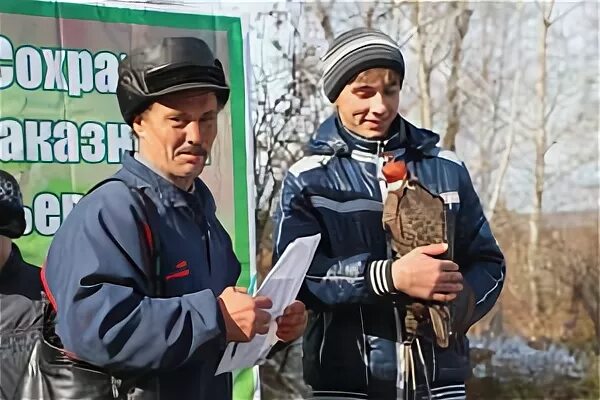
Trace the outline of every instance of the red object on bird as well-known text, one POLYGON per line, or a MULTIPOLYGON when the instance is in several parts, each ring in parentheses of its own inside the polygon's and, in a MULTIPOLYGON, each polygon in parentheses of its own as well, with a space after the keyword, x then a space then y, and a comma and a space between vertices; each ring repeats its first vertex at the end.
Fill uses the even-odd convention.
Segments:
POLYGON ((382 172, 386 179, 388 183, 395 182, 401 180, 406 180, 407 176, 407 170, 405 162, 402 159, 397 161, 389 162, 384 165, 382 169, 382 172))

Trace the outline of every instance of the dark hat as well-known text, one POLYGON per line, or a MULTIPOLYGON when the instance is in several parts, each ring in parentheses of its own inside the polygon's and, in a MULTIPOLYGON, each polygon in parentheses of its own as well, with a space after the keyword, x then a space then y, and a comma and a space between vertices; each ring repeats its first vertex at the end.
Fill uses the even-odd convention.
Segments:
POLYGON ((192 37, 165 38, 149 43, 144 47, 135 49, 124 59, 119 63, 119 78, 116 92, 121 112, 125 121, 131 126, 135 116, 142 112, 160 96, 188 89, 207 89, 215 92, 219 105, 223 106, 227 103, 229 96, 229 87, 226 82, 223 67, 220 61, 214 57, 213 53, 207 43, 200 39, 192 37))
POLYGON ((19 185, 15 178, 9 173, 0 169, 0 235, 15 239, 23 235, 26 227, 22 197, 19 185))
POLYGON ((323 75, 322 80, 324 92, 331 102, 335 102, 345 85, 359 73, 372 68, 388 68, 399 73, 401 86, 405 72, 405 66, 402 54, 399 46, 392 38, 380 31, 364 28, 357 28, 346 32, 335 39, 322 59, 323 75))

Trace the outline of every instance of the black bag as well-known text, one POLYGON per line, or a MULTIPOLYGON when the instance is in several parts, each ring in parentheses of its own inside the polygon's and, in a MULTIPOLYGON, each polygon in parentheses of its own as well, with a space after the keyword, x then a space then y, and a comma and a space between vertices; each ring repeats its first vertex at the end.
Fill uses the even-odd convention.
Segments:
MULTIPOLYGON (((115 374, 81 361, 75 359, 67 354, 54 330, 56 313, 52 305, 44 295, 43 304, 43 333, 35 344, 30 356, 28 368, 17 388, 14 400, 111 400, 115 399, 128 400, 154 399, 158 397, 155 387, 157 383, 154 377, 142 374, 130 375, 115 374)), ((128 186, 136 202, 141 206, 150 227, 150 237, 145 239, 150 249, 149 266, 153 284, 152 291, 156 297, 161 297, 164 291, 160 271, 160 245, 157 232, 153 227, 157 227, 159 215, 155 205, 143 190, 129 185, 120 179, 112 178, 101 182, 91 189, 88 194, 109 181, 120 181, 128 186)), ((141 231, 144 236, 149 233, 141 231)))

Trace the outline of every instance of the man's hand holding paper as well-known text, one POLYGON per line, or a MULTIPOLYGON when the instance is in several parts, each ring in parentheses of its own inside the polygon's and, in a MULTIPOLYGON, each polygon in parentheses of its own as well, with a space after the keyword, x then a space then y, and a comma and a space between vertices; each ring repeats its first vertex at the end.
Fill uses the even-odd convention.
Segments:
POLYGON ((265 334, 268 332, 271 319, 271 315, 267 310, 272 307, 272 301, 267 297, 263 296, 259 296, 255 298, 247 294, 247 289, 240 287, 227 287, 219 297, 219 303, 225 324, 227 335, 227 342, 248 342, 253 339, 256 334, 265 334))
POLYGON ((307 321, 307 314, 305 305, 301 301, 296 300, 285 309, 283 315, 277 317, 276 322, 278 327, 276 335, 280 340, 287 343, 298 339, 303 333, 306 327, 307 321))
MULTIPOLYGON (((247 343, 242 343, 247 340, 232 340, 225 351, 217 370, 217 375, 226 372, 255 365, 261 362, 266 356, 274 344, 279 340, 286 342, 293 341, 302 335, 307 322, 306 310, 304 304, 296 299, 314 255, 320 239, 320 234, 314 236, 299 238, 288 246, 253 297, 255 307, 257 299, 271 299, 271 304, 259 302, 261 306, 255 314, 261 318, 258 324, 254 323, 254 337, 247 343), (271 319, 265 318, 263 313, 268 313, 271 319), (267 331, 264 324, 270 324, 267 331)), ((245 327, 248 327, 248 334, 253 333, 248 323, 242 318, 245 327)), ((250 336, 238 335, 242 339, 250 336)))

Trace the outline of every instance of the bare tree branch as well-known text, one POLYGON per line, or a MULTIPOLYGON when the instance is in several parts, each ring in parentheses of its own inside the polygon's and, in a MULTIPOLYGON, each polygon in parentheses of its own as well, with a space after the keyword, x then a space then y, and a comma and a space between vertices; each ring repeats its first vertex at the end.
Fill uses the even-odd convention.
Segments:
POLYGON ((509 132, 506 149, 503 154, 502 160, 492 194, 488 206, 486 214, 489 221, 492 221, 500 195, 506 172, 509 164, 514 141, 516 128, 517 101, 519 86, 520 86, 521 72, 518 71, 514 81, 512 95, 510 121, 509 132))
POLYGON ((580 2, 576 3, 566 11, 559 15, 554 18, 550 23, 551 25, 554 24, 560 20, 565 17, 573 11, 579 7, 583 5, 583 2, 580 2))

